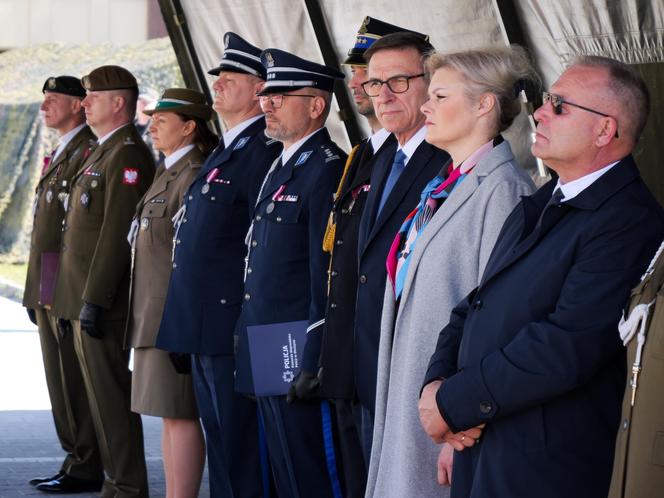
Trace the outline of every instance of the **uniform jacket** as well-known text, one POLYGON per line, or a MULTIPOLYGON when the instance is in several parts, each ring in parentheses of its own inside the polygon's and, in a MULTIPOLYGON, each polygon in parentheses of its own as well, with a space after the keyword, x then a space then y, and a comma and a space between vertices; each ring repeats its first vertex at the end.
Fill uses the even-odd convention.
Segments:
POLYGON ((587 498, 605 498, 608 490, 625 375, 625 360, 615 327, 629 293, 664 236, 664 213, 643 182, 631 156, 626 157, 573 199, 561 204, 549 203, 555 179, 521 202, 506 221, 478 287, 452 311, 450 322, 441 332, 424 381, 445 378, 437 397, 439 409, 454 432, 486 422, 480 444, 455 455, 452 497, 486 498, 500 496, 516 498, 576 496, 587 498))
POLYGON ((655 263, 652 272, 645 275, 642 281, 632 291, 626 318, 638 304, 652 304, 649 309, 645 342, 641 358, 641 372, 637 379, 637 387, 634 407, 631 406, 632 389, 630 383, 632 376, 631 366, 635 363, 637 344, 636 335, 627 345, 627 385, 623 399, 621 420, 617 436, 612 482, 610 487, 609 498, 635 498, 660 496, 664 487, 664 273, 664 257, 661 253, 655 263))
POLYGON ((33 226, 23 305, 29 308, 34 308, 44 305, 40 301, 40 291, 42 283, 42 254, 47 253, 59 253, 62 235, 62 223, 65 213, 62 200, 69 190, 71 180, 91 151, 92 146, 96 143, 96 138, 88 126, 84 126, 72 139, 54 161, 48 164, 39 181, 35 190, 33 226))
POLYGON ((309 330, 300 368, 309 372, 316 372, 319 358, 323 324, 325 315, 328 254, 323 251, 322 244, 328 218, 333 202, 333 195, 339 182, 346 156, 332 141, 327 130, 323 128, 310 137, 288 161, 270 175, 255 208, 253 231, 249 254, 243 307, 238 326, 239 340, 236 387, 240 392, 251 393, 253 389, 246 335, 246 326, 304 320, 309 321, 309 330))
POLYGON ((187 210, 177 233, 175 252, 163 316, 156 343, 159 348, 175 352, 209 355, 232 355, 234 351, 233 331, 242 303, 244 258, 246 254, 245 238, 260 186, 271 163, 281 150, 280 144, 264 135, 265 121, 261 118, 250 125, 225 149, 222 144, 211 154, 186 192, 184 202, 187 210), (208 182, 208 177, 216 169, 216 176, 208 182))
POLYGON ((427 361, 434 350, 439 332, 447 323, 452 308, 478 284, 492 249, 505 220, 522 196, 532 194, 535 188, 530 178, 516 162, 508 142, 503 141, 484 156, 438 209, 418 239, 412 254, 401 298, 397 305, 392 284, 388 279, 383 307, 378 366, 376 410, 367 495, 385 498, 411 496, 422 498, 443 496, 444 489, 437 483, 436 464, 440 448, 429 439, 420 425, 417 408, 420 384, 426 370, 427 361))
POLYGON ((63 227, 63 243, 60 263, 56 285, 53 312, 55 316, 68 319, 77 319, 84 301, 103 307, 102 320, 126 320, 128 303, 130 264, 130 249, 126 238, 137 203, 151 184, 154 174, 154 163, 150 152, 133 125, 129 124, 116 131, 90 155, 72 180, 72 186, 67 202, 68 206, 63 227))
POLYGON ((358 249, 359 259, 359 285, 357 290, 356 307, 354 359, 355 381, 358 396, 362 405, 373 413, 375 403, 377 362, 379 344, 381 313, 387 272, 385 263, 388 252, 394 238, 405 218, 418 204, 421 192, 427 183, 438 173, 449 157, 447 153, 423 141, 416 150, 390 193, 380 214, 376 219, 376 213, 385 181, 389 175, 394 157, 394 149, 377 157, 372 173, 371 184, 374 188, 370 191, 365 209, 360 223, 358 249))
MULTIPOLYGON (((327 304, 320 363, 322 370, 320 391, 321 397, 353 399, 354 395, 353 349, 354 339, 355 304, 358 281, 358 254, 357 247, 360 221, 370 189, 370 181, 374 158, 374 153, 370 140, 365 140, 359 146, 352 158, 341 191, 334 204, 332 215, 336 223, 335 237, 329 273, 328 298, 327 304)), ((378 152, 388 147, 393 153, 396 147, 396 139, 391 134, 382 145, 378 152)))
POLYGON ((131 293, 131 306, 127 328, 127 347, 154 347, 162 316, 172 264, 174 227, 172 219, 182 204, 184 195, 189 186, 198 173, 205 159, 205 155, 195 146, 167 170, 162 166, 158 169, 155 180, 137 206, 135 218, 139 227, 136 236, 132 270, 131 293))

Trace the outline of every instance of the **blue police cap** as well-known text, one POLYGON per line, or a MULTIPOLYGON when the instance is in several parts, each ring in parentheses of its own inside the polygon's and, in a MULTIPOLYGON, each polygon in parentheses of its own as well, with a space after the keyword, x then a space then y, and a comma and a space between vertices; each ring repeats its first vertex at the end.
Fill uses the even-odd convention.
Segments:
POLYGON ((227 32, 224 36, 224 52, 221 60, 218 66, 208 71, 208 74, 217 75, 222 71, 228 71, 249 74, 260 78, 264 80, 266 76, 265 69, 260 59, 261 49, 249 43, 238 35, 232 32, 227 32))
POLYGON ((353 48, 349 50, 348 56, 342 64, 351 65, 366 66, 367 62, 364 58, 364 52, 371 47, 374 42, 386 35, 398 32, 406 32, 414 34, 429 42, 429 36, 415 31, 409 30, 368 16, 364 19, 356 37, 356 42, 353 48))
POLYGON ((263 51, 261 55, 261 60, 267 71, 266 82, 259 95, 282 92, 286 92, 307 87, 316 88, 332 93, 335 79, 342 79, 346 76, 335 69, 300 58, 290 53, 276 49, 270 48, 263 51))

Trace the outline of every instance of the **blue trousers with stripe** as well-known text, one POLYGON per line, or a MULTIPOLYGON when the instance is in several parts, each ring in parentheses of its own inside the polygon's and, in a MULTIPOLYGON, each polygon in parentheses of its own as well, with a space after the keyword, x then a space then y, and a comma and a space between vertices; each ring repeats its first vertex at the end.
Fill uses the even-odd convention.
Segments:
POLYGON ((266 439, 276 487, 279 498, 342 498, 343 475, 336 459, 337 452, 334 434, 335 414, 327 401, 299 401, 287 405, 285 396, 258 397, 258 404, 265 428, 266 439))

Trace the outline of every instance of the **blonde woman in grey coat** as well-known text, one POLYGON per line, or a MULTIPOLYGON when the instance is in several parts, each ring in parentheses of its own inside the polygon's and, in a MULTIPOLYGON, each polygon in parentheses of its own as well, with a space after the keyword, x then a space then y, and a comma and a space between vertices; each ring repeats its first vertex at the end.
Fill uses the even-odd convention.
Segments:
POLYGON ((539 81, 521 48, 512 47, 430 56, 426 64, 430 75, 429 100, 421 107, 428 120, 426 141, 449 152, 451 160, 423 191, 419 206, 408 216, 394 242, 387 261, 388 276, 384 300, 379 354, 375 427, 366 496, 379 498, 437 497, 448 496, 453 448, 434 444, 421 428, 418 416, 418 397, 428 360, 435 347, 439 332, 446 325, 452 308, 477 285, 504 221, 523 195, 530 195, 535 189, 531 180, 515 160, 509 144, 500 136, 522 110, 518 94, 526 82, 538 85, 539 81))

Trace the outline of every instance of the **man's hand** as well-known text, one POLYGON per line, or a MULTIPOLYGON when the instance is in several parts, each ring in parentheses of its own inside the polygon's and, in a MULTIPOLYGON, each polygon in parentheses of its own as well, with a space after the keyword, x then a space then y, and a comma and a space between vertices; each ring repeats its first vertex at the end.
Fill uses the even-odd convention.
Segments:
POLYGON ((297 376, 292 382, 288 392, 286 401, 290 404, 297 400, 311 400, 317 398, 320 385, 319 377, 313 373, 304 371, 300 371, 297 376))
POLYGON ((431 439, 436 443, 440 443, 444 442, 444 437, 449 431, 449 427, 441 415, 436 402, 436 395, 439 389, 442 384, 442 380, 436 380, 426 385, 423 390, 420 398, 418 406, 420 422, 424 430, 431 439))
POLYGON ((81 330, 88 334, 91 337, 98 339, 103 338, 103 333, 97 326, 97 322, 102 309, 100 306, 90 303, 84 302, 83 306, 80 311, 79 318, 81 326, 81 330))
POLYGON ((169 357, 172 364, 175 370, 179 374, 191 374, 192 368, 191 355, 189 354, 169 353, 169 357))
POLYGON ((460 451, 473 446, 479 441, 482 431, 486 424, 484 424, 457 433, 447 432, 443 438, 445 442, 452 446, 455 450, 460 451))
POLYGON ((66 319, 62 318, 58 318, 56 322, 56 327, 61 339, 64 339, 68 334, 72 333, 72 326, 70 321, 66 319))
POLYGON ((37 325, 36 314, 35 310, 30 308, 26 308, 26 311, 29 319, 33 324, 37 325))
POLYGON ((454 448, 449 444, 443 444, 439 453, 437 461, 437 475, 438 483, 441 485, 451 486, 452 480, 453 459, 454 453, 454 448))

